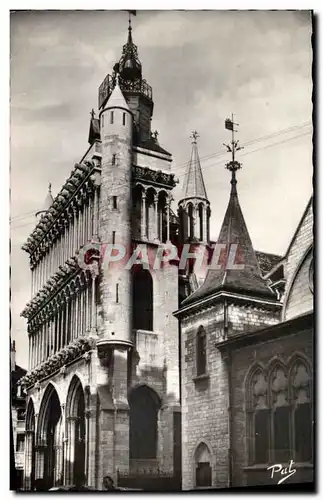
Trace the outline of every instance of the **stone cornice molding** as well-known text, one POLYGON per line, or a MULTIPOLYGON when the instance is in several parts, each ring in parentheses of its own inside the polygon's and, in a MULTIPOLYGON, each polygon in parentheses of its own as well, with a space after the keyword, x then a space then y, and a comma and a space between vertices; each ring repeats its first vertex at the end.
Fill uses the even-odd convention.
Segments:
POLYGON ((66 226, 69 225, 72 219, 67 216, 68 224, 65 223, 67 210, 71 208, 75 217, 78 207, 82 207, 94 193, 100 184, 97 179, 102 169, 96 165, 93 161, 85 161, 84 163, 76 164, 69 178, 65 183, 61 190, 55 198, 52 205, 42 217, 22 248, 24 250, 30 254, 31 262, 32 266, 45 254, 47 250, 64 231, 66 226))
POLYGON ((96 342, 95 338, 91 337, 81 337, 74 340, 51 356, 38 367, 27 373, 25 376, 20 379, 21 386, 27 390, 44 379, 59 371, 60 371, 63 376, 66 372, 66 365, 83 356, 87 352, 95 348, 96 342))
MULTIPOLYGON (((60 306, 68 303, 72 296, 89 283, 90 279, 95 279, 98 273, 93 273, 92 269, 88 270, 83 270, 78 267, 75 257, 68 260, 65 266, 60 266, 59 270, 52 276, 48 280, 42 289, 38 291, 36 295, 26 306, 20 315, 29 320, 28 330, 31 334, 35 331, 35 327, 39 325, 39 318, 42 318, 44 314, 48 317, 61 308, 60 306)), ((40 324, 44 322, 42 320, 40 324)))

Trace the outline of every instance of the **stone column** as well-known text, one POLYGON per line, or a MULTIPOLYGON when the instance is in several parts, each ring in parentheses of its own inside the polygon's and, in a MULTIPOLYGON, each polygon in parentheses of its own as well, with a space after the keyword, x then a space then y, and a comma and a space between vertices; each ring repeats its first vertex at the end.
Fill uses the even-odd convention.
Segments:
POLYGON ((80 332, 79 310, 80 292, 80 290, 79 287, 76 291, 75 298, 75 337, 73 338, 77 338, 79 336, 80 332))
POLYGON ((167 200, 166 206, 167 216, 167 231, 166 242, 169 243, 170 241, 170 200, 167 200))
POLYGON ((91 270, 92 284, 92 292, 91 297, 92 301, 91 310, 91 333, 95 335, 97 331, 97 320, 96 299, 96 279, 98 275, 99 272, 97 264, 96 266, 94 265, 91 270))
POLYGON ((98 223, 99 209, 99 205, 98 188, 96 187, 94 191, 93 211, 93 235, 96 239, 98 236, 98 223))
POLYGON ((146 239, 147 237, 147 222, 146 203, 146 192, 142 192, 142 218, 141 222, 142 224, 141 229, 141 233, 142 239, 146 239))
POLYGON ((158 195, 157 193, 154 197, 154 201, 155 215, 155 241, 159 241, 158 221, 158 195))
POLYGON ((70 416, 66 418, 67 424, 67 446, 66 444, 67 453, 66 451, 65 472, 66 484, 73 484, 74 480, 74 473, 75 451, 75 441, 76 421, 77 417, 70 416))
POLYGON ((24 480, 24 489, 28 491, 32 490, 33 463, 33 457, 34 435, 34 431, 30 430, 27 430, 25 440, 25 457, 24 480))

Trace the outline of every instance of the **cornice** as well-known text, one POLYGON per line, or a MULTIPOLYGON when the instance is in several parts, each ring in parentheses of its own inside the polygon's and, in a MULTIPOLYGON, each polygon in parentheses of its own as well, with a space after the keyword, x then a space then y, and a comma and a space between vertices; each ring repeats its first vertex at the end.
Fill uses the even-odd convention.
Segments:
POLYGON ((93 161, 86 161, 83 163, 76 163, 74 168, 61 190, 55 198, 52 205, 42 217, 22 248, 24 250, 30 254, 31 268, 36 264, 64 231, 78 211, 94 193, 100 184, 100 178, 101 168, 93 161), (66 225, 65 221, 68 221, 66 225))
POLYGON ((88 360, 87 352, 95 348, 96 344, 96 339, 92 337, 81 337, 74 340, 51 356, 38 367, 29 372, 19 380, 20 385, 27 390, 36 384, 57 372, 61 369, 63 376, 65 372, 64 367, 79 358, 84 357, 86 363, 88 360))

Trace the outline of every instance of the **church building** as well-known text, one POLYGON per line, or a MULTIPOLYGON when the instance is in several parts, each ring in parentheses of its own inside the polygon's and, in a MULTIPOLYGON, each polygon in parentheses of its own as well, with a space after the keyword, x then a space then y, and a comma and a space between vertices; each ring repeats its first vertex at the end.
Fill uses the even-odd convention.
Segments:
POLYGON ((77 164, 55 198, 48 194, 44 210, 39 212, 37 224, 23 248, 29 255, 32 280, 32 297, 22 314, 27 318, 30 351, 29 370, 23 381, 27 394, 25 488, 32 489, 42 479, 46 488, 84 482, 101 490, 103 477, 110 474, 115 482, 143 486, 137 478, 166 478, 171 486, 180 488, 181 446, 179 331, 178 321, 172 314, 179 306, 178 268, 174 265, 154 270, 135 265, 132 269, 110 266, 98 255, 88 253, 90 265, 85 270, 79 264, 78 256, 87 243, 99 248, 111 244, 121 245, 128 252, 144 241, 153 257, 161 243, 169 241, 174 231, 174 216, 170 204, 176 180, 171 170, 172 155, 160 146, 150 127, 154 105, 151 87, 142 76, 142 69, 129 23, 128 38, 119 61, 105 78, 98 91, 99 118, 92 113, 89 135, 89 148, 77 164))
POLYGON ((238 161, 230 162, 231 188, 228 205, 217 242, 227 248, 232 244, 238 247, 237 269, 196 267, 192 257, 182 270, 175 259, 164 266, 125 265, 126 259, 145 245, 152 263, 163 244, 172 244, 178 248, 187 243, 195 253, 201 250, 211 257, 215 242, 210 241, 211 208, 201 170, 196 131, 192 135, 192 150, 177 211, 173 202, 173 190, 178 181, 172 171, 172 155, 159 144, 158 134, 151 131, 154 104, 152 89, 145 79, 129 21, 128 37, 120 59, 98 88, 98 116, 92 111, 87 150, 74 167, 58 194, 53 197, 50 188, 43 207, 37 214, 36 226, 23 247, 29 256, 33 295, 21 314, 26 318, 29 341, 29 370, 21 381, 27 397, 24 489, 33 490, 41 481, 44 488, 82 483, 100 490, 104 476, 110 475, 118 485, 161 491, 213 487, 217 488, 256 484, 271 484, 269 465, 294 461, 297 471, 293 480, 310 480, 312 472, 313 272, 312 199, 284 256, 272 255, 254 250, 238 198, 237 179, 238 161), (122 264, 109 251, 113 245, 124 250, 122 264))

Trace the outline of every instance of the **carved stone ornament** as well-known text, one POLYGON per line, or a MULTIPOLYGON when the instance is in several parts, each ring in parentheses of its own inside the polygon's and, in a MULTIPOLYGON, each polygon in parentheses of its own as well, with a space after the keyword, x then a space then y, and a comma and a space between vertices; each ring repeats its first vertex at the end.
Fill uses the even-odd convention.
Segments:
POLYGON ((58 370, 63 368, 61 373, 64 374, 66 369, 65 365, 80 357, 95 347, 96 342, 93 337, 81 337, 71 342, 70 344, 51 356, 38 367, 25 375, 20 380, 22 387, 27 388, 31 387, 36 383, 58 371, 58 370))

